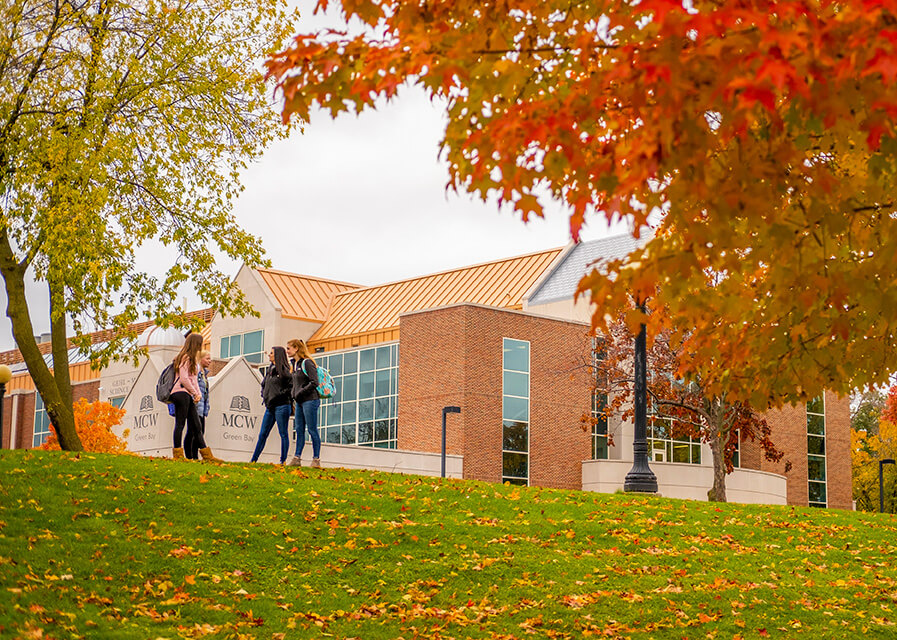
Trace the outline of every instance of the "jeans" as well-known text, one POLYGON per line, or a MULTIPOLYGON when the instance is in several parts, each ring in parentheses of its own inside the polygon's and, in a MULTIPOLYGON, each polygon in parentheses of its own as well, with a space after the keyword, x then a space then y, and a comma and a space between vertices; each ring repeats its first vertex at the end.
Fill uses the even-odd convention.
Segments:
POLYGON ((300 403, 297 401, 296 405, 294 421, 297 437, 296 450, 295 456, 300 458, 305 445, 305 432, 307 430, 311 437, 313 449, 313 458, 320 458, 321 442, 318 430, 318 416, 320 404, 320 399, 317 398, 300 403))
POLYGON ((251 461, 256 463, 264 448, 268 437, 276 421, 281 440, 280 464, 284 463, 288 453, 289 444, 288 429, 288 425, 291 407, 289 403, 271 408, 266 408, 261 425, 259 436, 251 461))

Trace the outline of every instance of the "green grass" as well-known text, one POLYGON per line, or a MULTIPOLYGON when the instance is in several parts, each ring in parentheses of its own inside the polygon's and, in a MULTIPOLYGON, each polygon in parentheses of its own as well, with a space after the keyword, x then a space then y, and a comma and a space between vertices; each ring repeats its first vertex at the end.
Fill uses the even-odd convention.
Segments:
POLYGON ((395 638, 768 637, 897 636, 897 565, 893 545, 897 520, 889 516, 796 508, 706 504, 657 498, 515 487, 368 472, 282 468, 266 465, 214 465, 126 456, 2 450, 0 462, 0 638, 395 638))

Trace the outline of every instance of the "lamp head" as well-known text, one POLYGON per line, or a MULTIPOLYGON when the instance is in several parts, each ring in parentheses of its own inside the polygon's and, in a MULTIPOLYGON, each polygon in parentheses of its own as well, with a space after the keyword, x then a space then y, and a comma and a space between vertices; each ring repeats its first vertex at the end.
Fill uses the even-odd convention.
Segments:
POLYGON ((5 384, 9 382, 12 376, 12 372, 8 366, 0 364, 0 384, 5 384))

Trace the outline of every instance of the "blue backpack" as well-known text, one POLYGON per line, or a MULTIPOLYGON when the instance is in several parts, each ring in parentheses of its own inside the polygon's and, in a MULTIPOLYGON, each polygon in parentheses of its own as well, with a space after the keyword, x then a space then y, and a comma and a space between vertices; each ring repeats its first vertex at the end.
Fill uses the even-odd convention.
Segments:
MULTIPOLYGON (((317 391, 319 398, 326 399, 335 396, 336 392, 335 382, 328 370, 320 366, 317 366, 317 376, 318 378, 317 391)), ((304 374, 309 377, 304 365, 306 360, 302 360, 302 368, 304 374)))

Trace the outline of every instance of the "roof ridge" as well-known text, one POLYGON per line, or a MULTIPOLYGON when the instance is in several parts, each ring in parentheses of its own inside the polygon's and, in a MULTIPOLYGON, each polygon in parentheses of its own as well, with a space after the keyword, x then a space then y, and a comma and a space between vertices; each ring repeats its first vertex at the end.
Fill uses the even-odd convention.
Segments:
POLYGON ((333 298, 366 291, 393 286, 404 283, 412 282, 447 274, 469 270, 490 265, 513 261, 551 253, 563 251, 564 247, 555 247, 557 248, 548 249, 510 257, 478 263, 471 265, 449 269, 419 276, 392 281, 380 284, 360 287, 354 290, 345 291, 334 294, 333 298))
POLYGON ((291 277, 317 281, 331 284, 354 287, 357 288, 364 288, 367 286, 354 283, 334 280, 332 279, 285 271, 285 270, 270 268, 257 268, 257 272, 266 272, 291 277))

